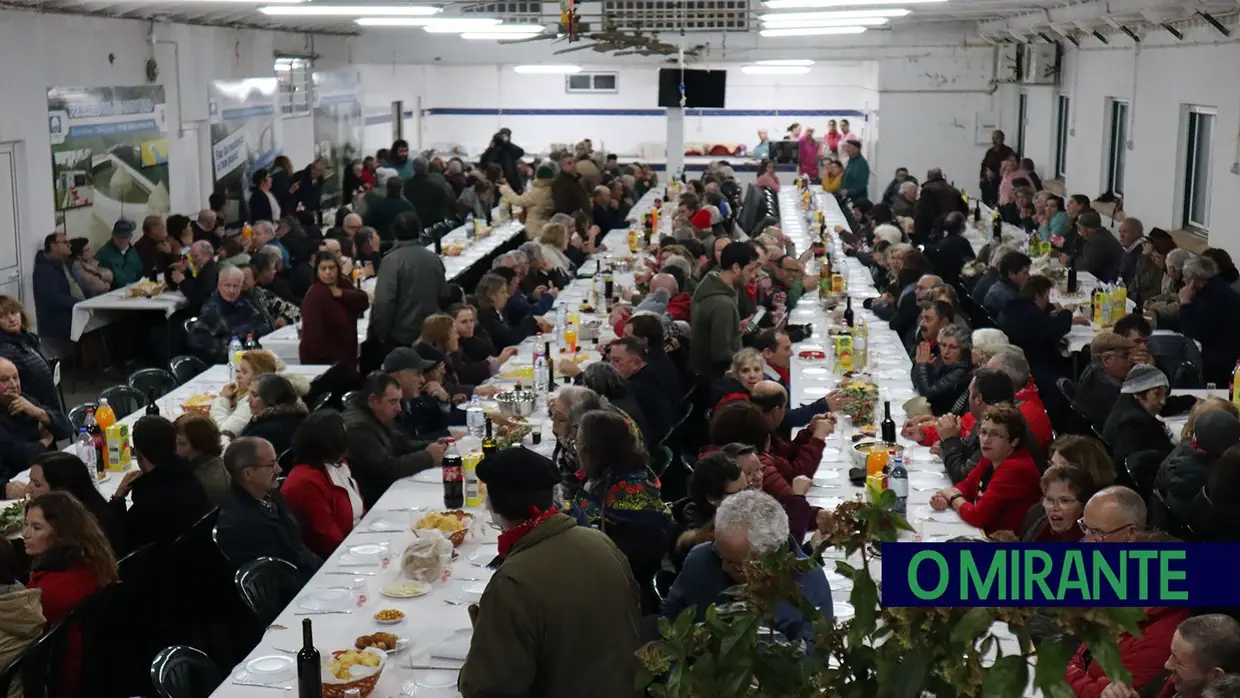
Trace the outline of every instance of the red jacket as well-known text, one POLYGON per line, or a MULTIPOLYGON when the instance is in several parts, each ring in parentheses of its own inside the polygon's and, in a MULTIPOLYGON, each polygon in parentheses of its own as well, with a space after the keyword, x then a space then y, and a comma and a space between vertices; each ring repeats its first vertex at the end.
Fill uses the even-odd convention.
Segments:
POLYGON ((819 468, 825 443, 822 439, 813 437, 810 429, 802 429, 792 442, 787 442, 772 433, 767 451, 771 457, 775 466, 783 477, 789 482, 800 475, 812 478, 819 468))
MULTIPOLYGON (((1148 609, 1141 625, 1141 638, 1125 634, 1118 638, 1118 647, 1122 664, 1132 675, 1130 685, 1139 692, 1149 683, 1159 678, 1170 653, 1170 643, 1179 623, 1189 616, 1188 609, 1178 608, 1154 607, 1148 609)), ((1098 698, 1102 692, 1111 682, 1097 661, 1086 662, 1085 655, 1087 648, 1083 643, 1069 663, 1065 677, 1077 698, 1098 698)), ((1173 695, 1174 689, 1168 694, 1165 689, 1160 695, 1173 695)))
POLYGON ((690 294, 686 292, 682 292, 670 297, 667 309, 667 314, 675 320, 690 323, 690 313, 692 298, 690 294))
POLYGON ((957 487, 966 501, 959 510, 961 519, 989 534, 999 531, 1019 532, 1030 509, 1042 496, 1040 485, 1041 474, 1028 451, 1022 449, 1015 452, 996 467, 985 457, 978 464, 957 487), (986 486, 982 487, 983 476, 992 473, 986 486))
POLYGON ((353 529, 353 509, 348 493, 345 489, 333 483, 325 470, 320 467, 303 464, 293 467, 281 488, 281 494, 299 522, 305 544, 315 553, 325 558, 331 555, 353 529))
POLYGON ((357 333, 357 319, 369 307, 369 297, 363 292, 356 290, 348 279, 341 278, 338 283, 343 295, 336 299, 328 286, 316 280, 307 292, 301 304, 302 327, 299 349, 299 359, 302 364, 334 364, 338 362, 348 367, 356 375, 358 354, 357 333))
MULTIPOLYGON (((1040 397, 1036 386, 1031 378, 1024 388, 1016 393, 1015 398, 1018 408, 1043 451, 1047 450, 1053 438, 1053 428, 1040 397)), ((923 427, 922 445, 930 446, 940 440, 935 426, 931 424, 923 427)), ((970 433, 976 420, 970 412, 961 417, 961 434, 966 435, 970 433)))
MULTIPOLYGON (((93 571, 86 564, 74 564, 61 569, 31 570, 28 587, 40 589, 44 616, 49 629, 61 622, 77 607, 100 589, 93 571)), ((62 671, 62 689, 71 696, 75 690, 80 679, 83 641, 80 627, 74 627, 69 632, 66 642, 64 665, 62 671)))

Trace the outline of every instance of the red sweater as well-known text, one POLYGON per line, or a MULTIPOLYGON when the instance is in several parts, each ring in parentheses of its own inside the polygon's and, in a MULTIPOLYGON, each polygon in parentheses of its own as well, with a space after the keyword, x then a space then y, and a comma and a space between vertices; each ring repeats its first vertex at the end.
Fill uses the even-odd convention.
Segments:
MULTIPOLYGON (((1125 634, 1118 638, 1118 647, 1123 666, 1133 675, 1130 684, 1138 692, 1161 675, 1165 663, 1170 655, 1170 643, 1179 623, 1189 616, 1189 609, 1177 608, 1155 607, 1148 609, 1141 626, 1141 638, 1125 634)), ((1098 698, 1111 682, 1097 661, 1085 662, 1086 645, 1082 644, 1070 662, 1065 677, 1077 698, 1098 698)), ((1160 695, 1173 695, 1173 690, 1169 694, 1164 690, 1160 695)))
MULTIPOLYGON (((1031 378, 1029 383, 1015 395, 1017 405, 1032 433, 1044 451, 1048 449, 1053 437, 1053 428, 1034 382, 1031 378)), ((930 446, 940 440, 936 427, 932 424, 923 427, 922 445, 930 446)), ((976 420, 970 412, 961 417, 961 434, 965 435, 970 433, 976 420)))
MULTIPOLYGON (((43 614, 49 629, 60 623, 77 607, 99 590, 99 585, 92 570, 86 564, 76 564, 63 569, 43 570, 33 570, 30 574, 28 587, 41 590, 43 614)), ((80 627, 73 627, 67 636, 61 687, 70 695, 75 691, 80 678, 83 640, 80 627)))
POLYGON ((999 531, 1020 531, 1030 508, 1042 497, 1040 486, 1040 473, 1029 452, 1019 449, 996 467, 985 457, 979 463, 957 487, 966 501, 959 509, 961 519, 989 534, 999 531), (983 476, 992 472, 988 484, 982 488, 983 476))
POLYGON ((821 439, 813 437, 810 429, 802 429, 792 442, 784 441, 775 435, 771 435, 768 450, 775 466, 789 483, 799 474, 812 478, 817 472, 826 443, 821 439))
POLYGON ((692 298, 688 292, 682 292, 670 298, 667 308, 667 314, 675 320, 690 323, 690 313, 692 298))
POLYGON ((281 488, 281 494, 299 522, 304 541, 313 552, 325 558, 337 549, 353 528, 353 511, 351 501, 346 490, 332 482, 326 471, 320 467, 302 464, 293 468, 281 488))
POLYGON ((356 374, 358 354, 357 333, 357 318, 369 307, 369 298, 364 292, 356 290, 348 279, 343 278, 337 281, 343 295, 336 299, 327 285, 317 281, 311 285, 301 304, 302 328, 299 349, 299 359, 302 364, 343 364, 356 374))

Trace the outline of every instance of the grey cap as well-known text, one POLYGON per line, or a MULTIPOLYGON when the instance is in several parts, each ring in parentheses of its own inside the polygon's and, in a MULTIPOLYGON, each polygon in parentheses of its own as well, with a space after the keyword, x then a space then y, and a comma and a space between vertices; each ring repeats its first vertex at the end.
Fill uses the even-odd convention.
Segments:
POLYGON ((438 363, 423 358, 415 349, 408 347, 400 347, 390 352, 384 360, 382 366, 382 370, 388 373, 393 373, 403 370, 411 370, 424 371, 435 367, 438 363))
POLYGON ((1198 415, 1194 425, 1194 440, 1198 449, 1208 454, 1218 456, 1231 447, 1240 442, 1240 421, 1229 412, 1219 409, 1210 409, 1198 415))
POLYGON ((134 221, 124 218, 119 218, 114 224, 112 231, 112 236, 117 237, 132 237, 136 230, 137 226, 134 221))
POLYGON ((1169 387, 1169 382, 1164 373, 1155 367, 1143 364, 1137 364, 1130 370, 1121 387, 1121 394, 1136 394, 1160 387, 1169 387))

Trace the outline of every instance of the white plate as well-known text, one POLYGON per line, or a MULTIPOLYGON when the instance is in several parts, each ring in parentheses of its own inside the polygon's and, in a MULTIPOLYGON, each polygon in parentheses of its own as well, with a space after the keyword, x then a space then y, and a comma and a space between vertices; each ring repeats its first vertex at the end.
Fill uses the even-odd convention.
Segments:
POLYGON ((300 608, 311 611, 333 611, 349 609, 354 602, 354 594, 352 590, 345 588, 330 588, 315 590, 304 596, 298 604, 300 608))
POLYGON ((912 457, 916 461, 924 462, 938 458, 932 452, 930 447, 919 445, 907 447, 905 453, 912 457))
POLYGON ((260 683, 284 680, 291 677, 295 670, 295 663, 293 658, 285 655, 269 655, 253 659, 245 664, 245 670, 254 677, 261 677, 260 683))
POLYGON ((419 687, 429 689, 441 689, 454 688, 457 684, 459 676, 459 672, 442 671, 430 671, 415 679, 415 684, 419 687))
POLYGON ((380 620, 372 616, 372 620, 376 623, 380 625, 396 625, 404 622, 407 616, 402 616, 401 618, 394 620, 380 620))
POLYGON ((379 518, 372 522, 368 527, 369 530, 379 532, 406 532, 409 528, 408 524, 403 525, 394 520, 386 518, 379 518))
POLYGON ((823 450, 820 463, 837 463, 841 457, 841 452, 839 448, 828 447, 823 450))
POLYGON ((498 550, 496 546, 490 545, 485 545, 470 553, 468 559, 471 564, 480 567, 485 567, 490 564, 498 554, 498 550))
POLYGON ((829 377, 832 375, 830 369, 819 367, 808 367, 801 370, 801 373, 806 376, 821 377, 829 377))
POLYGON ((960 523, 961 519, 956 512, 949 510, 938 512, 934 511, 930 506, 922 506, 916 508, 913 513, 915 518, 926 521, 942 523, 960 523))
POLYGON ((402 580, 390 582, 380 587, 379 592, 385 596, 393 598, 413 598, 425 595, 431 591, 430 585, 410 580, 402 580))
POLYGON ((841 497, 811 497, 806 499, 810 505, 825 509, 834 510, 846 500, 841 497))
POLYGON ((356 558, 369 559, 377 558, 387 550, 387 545, 383 544, 366 544, 354 546, 348 550, 348 554, 356 558))
POLYGON ((851 619, 855 614, 855 609, 850 603, 833 599, 832 606, 834 618, 839 621, 843 621, 851 619))
POLYGON ((822 397, 828 395, 832 389, 828 387, 818 386, 811 386, 800 389, 800 392, 804 395, 811 397, 822 397))
POLYGON ((921 490, 940 489, 945 488, 951 485, 950 481, 944 474, 927 471, 915 471, 909 473, 909 482, 911 487, 921 490))
POLYGON ((825 469, 820 469, 812 479, 816 485, 829 487, 838 485, 838 481, 841 476, 839 470, 825 469))
POLYGON ((469 583, 464 586, 461 591, 464 596, 475 599, 479 599, 485 591, 487 585, 484 583, 469 583))

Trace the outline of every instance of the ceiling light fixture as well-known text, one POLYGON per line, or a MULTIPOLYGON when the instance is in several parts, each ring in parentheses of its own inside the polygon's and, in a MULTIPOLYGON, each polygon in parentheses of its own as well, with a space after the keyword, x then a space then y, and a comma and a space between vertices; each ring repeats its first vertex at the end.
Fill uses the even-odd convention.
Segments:
POLYGON ((752 65, 761 66, 810 66, 814 64, 814 61, 809 59, 776 59, 774 60, 763 60, 757 61, 752 65))
POLYGON ((437 18, 423 27, 425 32, 435 34, 458 34, 468 32, 476 32, 528 34, 542 32, 542 27, 535 25, 502 25, 499 19, 477 18, 457 18, 437 18))
POLYGON ((850 26, 863 26, 867 27, 880 26, 887 24, 889 20, 883 17, 861 17, 863 18, 790 21, 766 21, 762 23, 762 28, 770 29, 791 28, 827 27, 850 26))
POLYGON ((488 29, 500 24, 501 20, 492 18, 429 17, 362 17, 353 21, 360 26, 373 27, 417 27, 442 26, 454 28, 447 33, 459 33, 467 31, 488 29))
POLYGON ((741 68, 743 73, 754 75, 783 75, 806 74, 810 72, 811 68, 807 66, 775 65, 746 65, 741 68))
POLYGON ((514 72, 524 74, 573 74, 578 73, 583 69, 579 66, 575 65, 533 64, 531 65, 518 65, 513 68, 514 72))
POLYGON ((768 9, 830 8, 839 7, 852 7, 894 5, 923 4, 946 2, 946 0, 766 0, 763 4, 768 9))
POLYGON ((909 15, 911 11, 907 9, 885 9, 877 8, 870 10, 854 10, 782 13, 767 13, 759 16, 760 21, 804 21, 878 17, 897 18, 909 15))
MULTIPOLYGON (((258 8, 258 12, 272 16, 342 16, 365 17, 430 16, 441 12, 441 7, 427 5, 413 6, 378 5, 380 6, 304 4, 300 5, 267 6, 258 8)), ((290 0, 274 0, 286 2, 290 0)))
POLYGON ((818 27, 784 28, 764 29, 759 32, 762 37, 787 37, 833 35, 862 34, 868 29, 863 26, 838 26, 836 27, 818 27))

